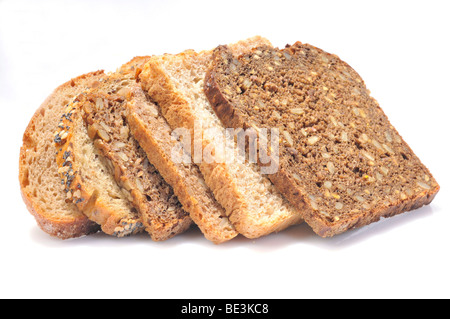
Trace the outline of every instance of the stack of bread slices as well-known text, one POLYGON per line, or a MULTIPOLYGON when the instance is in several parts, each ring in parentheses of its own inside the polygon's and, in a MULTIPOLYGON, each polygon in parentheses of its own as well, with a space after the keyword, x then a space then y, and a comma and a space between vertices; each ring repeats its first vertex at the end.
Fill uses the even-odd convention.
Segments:
POLYGON ((272 46, 267 39, 258 36, 210 50, 198 52, 190 50, 177 54, 136 57, 109 74, 99 71, 79 76, 57 88, 35 113, 25 131, 20 154, 19 177, 24 201, 40 227, 49 234, 63 239, 74 238, 100 231, 121 238, 145 231, 153 241, 167 240, 196 224, 208 241, 219 244, 240 235, 250 238, 258 238, 305 221, 319 236, 329 237, 430 203, 440 189, 437 182, 391 124, 356 72, 336 56, 312 46, 298 42, 281 49, 272 46), (255 144, 268 147, 255 147, 256 161, 249 156, 255 144), (244 131, 243 144, 237 136, 244 131), (276 168, 267 170, 268 163, 276 168), (269 139, 264 133, 270 129, 269 139))

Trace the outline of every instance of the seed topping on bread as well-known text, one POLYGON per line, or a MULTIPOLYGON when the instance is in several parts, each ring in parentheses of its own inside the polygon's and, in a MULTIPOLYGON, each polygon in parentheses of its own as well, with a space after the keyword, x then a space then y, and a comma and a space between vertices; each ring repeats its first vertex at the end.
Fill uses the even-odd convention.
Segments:
POLYGON ((78 95, 70 102, 61 118, 54 136, 54 140, 56 148, 56 161, 59 166, 58 170, 61 180, 61 184, 66 195, 65 201, 74 203, 88 218, 99 224, 104 232, 113 236, 122 237, 138 233, 145 229, 138 213, 116 183, 105 159, 94 146, 88 135, 88 132, 82 117, 82 106, 88 93, 84 92, 78 95))

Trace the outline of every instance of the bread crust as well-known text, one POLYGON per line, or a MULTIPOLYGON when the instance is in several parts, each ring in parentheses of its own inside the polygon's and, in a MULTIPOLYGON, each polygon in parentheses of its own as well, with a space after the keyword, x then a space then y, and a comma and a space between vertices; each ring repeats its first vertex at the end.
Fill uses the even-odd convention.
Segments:
MULTIPOLYGON (((377 221, 382 218, 389 217, 408 211, 419 208, 430 203, 439 191, 439 184, 428 191, 424 191, 407 200, 398 200, 386 206, 383 205, 359 215, 340 221, 332 223, 324 218, 318 218, 309 202, 308 195, 299 188, 293 179, 281 165, 276 173, 268 175, 270 179, 289 201, 302 211, 303 217, 316 233, 322 237, 330 237, 348 230, 360 227, 377 221)), ((213 62, 208 69, 205 78, 204 87, 204 91, 213 108, 217 115, 227 127, 240 128, 246 129, 255 125, 252 121, 241 112, 237 103, 240 102, 228 99, 222 91, 217 81, 217 76, 213 62)), ((213 61, 220 58, 219 55, 221 51, 228 50, 226 46, 218 46, 214 52, 213 61)), ((408 144, 403 141, 405 146, 412 151, 408 144)), ((302 44, 298 41, 292 47, 302 44)), ((424 166, 430 176, 429 170, 424 166)), ((350 68, 348 64, 344 62, 345 65, 350 68)), ((379 110, 384 113, 378 105, 379 110)), ((291 46, 287 46, 287 51, 291 46)))
POLYGON ((22 198, 29 212, 35 219, 40 229, 50 235, 64 240, 74 238, 85 236, 99 231, 100 229, 99 225, 89 220, 85 215, 81 214, 74 215, 70 218, 64 217, 59 218, 49 217, 45 210, 44 210, 32 200, 28 193, 23 191, 21 187, 21 192, 22 198))
POLYGON ((25 159, 27 150, 35 148, 31 136, 35 129, 35 123, 40 118, 47 108, 50 102, 58 95, 67 88, 77 86, 79 82, 90 78, 94 78, 103 74, 102 70, 81 75, 70 80, 56 88, 46 99, 35 112, 23 134, 23 144, 20 150, 19 161, 19 181, 22 198, 28 210, 35 218, 39 227, 45 232, 52 236, 64 239, 74 238, 91 234, 96 232, 100 229, 98 225, 90 220, 82 213, 78 212, 70 216, 61 216, 57 217, 51 216, 46 212, 26 189, 27 183, 26 168, 25 159))

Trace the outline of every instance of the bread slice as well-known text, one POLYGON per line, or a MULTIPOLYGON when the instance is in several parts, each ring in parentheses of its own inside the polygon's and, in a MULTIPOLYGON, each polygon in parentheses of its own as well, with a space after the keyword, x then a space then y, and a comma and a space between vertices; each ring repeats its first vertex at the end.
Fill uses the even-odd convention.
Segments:
POLYGON ((87 125, 88 136, 93 140, 96 147, 109 163, 114 173, 114 178, 139 214, 146 230, 156 242, 168 239, 188 229, 192 221, 187 212, 183 210, 182 206, 175 195, 172 189, 164 180, 154 166, 150 164, 144 151, 130 132, 130 127, 126 118, 126 105, 130 97, 129 91, 136 85, 133 72, 126 70, 110 74, 104 78, 102 84, 84 95, 81 105, 81 114, 87 125))
POLYGON ((161 114, 157 106, 150 101, 139 85, 131 89, 131 96, 127 105, 128 113, 127 117, 133 135, 138 141, 147 154, 148 158, 164 178, 173 188, 175 193, 185 209, 203 233, 206 238, 216 244, 220 244, 233 238, 239 234, 227 218, 224 210, 207 186, 197 166, 191 163, 183 163, 172 156, 175 149, 181 152, 180 158, 184 155, 184 149, 161 114))
POLYGON ((77 208, 73 203, 66 201, 66 195, 63 191, 56 161, 55 150, 53 144, 53 135, 61 116, 70 100, 88 87, 96 84, 103 75, 102 70, 77 77, 59 86, 44 102, 35 113, 28 125, 23 136, 23 144, 20 150, 19 169, 19 179, 23 199, 29 211, 35 218, 40 228, 50 235, 64 239, 74 238, 97 232, 100 228, 96 223, 91 221, 83 214, 77 208))
POLYGON ((90 219, 100 225, 103 232, 112 236, 122 237, 141 232, 144 228, 142 221, 137 211, 131 204, 126 193, 117 184, 112 173, 112 168, 107 160, 95 146, 88 134, 88 130, 82 117, 82 106, 86 98, 86 93, 81 93, 68 105, 62 117, 54 136, 57 154, 56 159, 59 168, 60 180, 67 195, 66 200, 75 203, 80 210, 90 219))
POLYGON ((295 205, 303 210, 305 221, 321 236, 330 236, 391 216, 430 204, 440 187, 429 171, 420 161, 389 121, 376 100, 372 98, 361 77, 346 63, 337 57, 310 45, 298 42, 281 50, 268 46, 262 46, 236 59, 231 49, 221 45, 214 51, 214 58, 205 80, 205 92, 216 113, 226 126, 243 128, 252 127, 277 127, 281 132, 281 140, 279 148, 279 154, 279 170, 269 176, 278 189, 295 205))
MULTIPOLYGON (((142 87, 159 106, 163 115, 172 129, 185 128, 190 131, 192 154, 204 178, 206 183, 213 192, 216 199, 224 208, 229 219, 239 233, 250 238, 256 238, 285 228, 301 221, 300 212, 285 200, 267 178, 260 173, 256 165, 240 158, 234 161, 224 161, 219 158, 219 148, 227 147, 231 153, 235 152, 234 140, 225 137, 224 128, 215 114, 203 92, 203 81, 207 67, 211 59, 212 51, 203 51, 199 53, 190 50, 179 54, 152 57, 139 75, 142 87), (198 142, 196 135, 201 137, 200 152, 208 151, 216 160, 198 161, 195 157, 195 146, 198 142), (226 146, 217 144, 217 137, 225 141, 226 146)), ((236 54, 244 52, 254 46, 270 43, 265 39, 260 37, 256 37, 236 43, 232 47, 236 54)))

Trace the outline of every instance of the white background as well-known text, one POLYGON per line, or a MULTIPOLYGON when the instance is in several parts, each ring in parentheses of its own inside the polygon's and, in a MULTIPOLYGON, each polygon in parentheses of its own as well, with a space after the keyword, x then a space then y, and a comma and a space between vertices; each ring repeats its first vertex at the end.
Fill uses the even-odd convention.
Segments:
POLYGON ((450 88, 450 8, 447 1, 203 1, 4 1, 0 1, 0 89, 2 157, 0 256, 0 298, 331 298, 450 298, 449 126, 450 88), (300 41, 312 44, 339 56, 358 71, 395 126, 440 183, 441 190, 432 205, 327 239, 317 237, 307 225, 295 226, 283 232, 255 240, 242 238, 217 246, 205 240, 197 228, 163 243, 153 242, 145 235, 119 239, 100 234, 68 241, 52 238, 38 228, 21 199, 18 181, 18 156, 23 132, 33 113, 54 88, 75 76, 99 69, 110 71, 137 55, 175 53, 190 48, 200 51, 258 34, 267 37, 277 46, 300 41))

